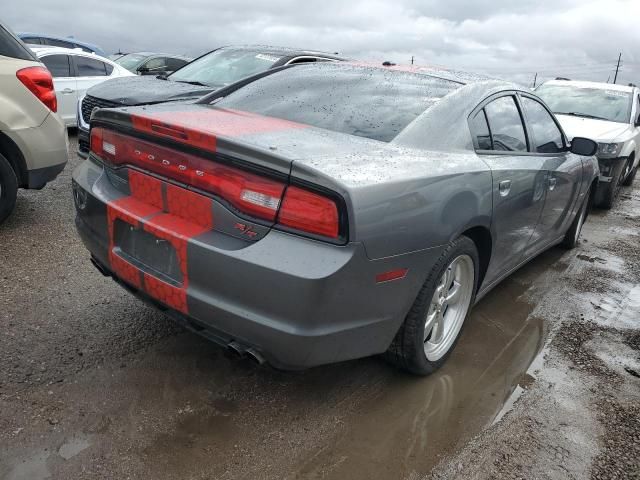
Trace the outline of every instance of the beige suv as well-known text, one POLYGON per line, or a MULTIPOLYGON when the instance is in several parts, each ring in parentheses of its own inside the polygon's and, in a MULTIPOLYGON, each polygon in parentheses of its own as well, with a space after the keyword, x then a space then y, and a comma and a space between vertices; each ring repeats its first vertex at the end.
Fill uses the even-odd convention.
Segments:
POLYGON ((57 103, 51 74, 27 47, 0 22, 0 223, 9 216, 14 207, 18 188, 40 189, 48 182, 52 180, 63 170, 67 160, 67 135, 64 123, 56 113, 57 103))

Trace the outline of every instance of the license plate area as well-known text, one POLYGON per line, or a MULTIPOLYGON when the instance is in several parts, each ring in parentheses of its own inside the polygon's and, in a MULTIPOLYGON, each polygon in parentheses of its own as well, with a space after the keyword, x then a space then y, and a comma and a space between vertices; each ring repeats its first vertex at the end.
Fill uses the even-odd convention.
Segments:
POLYGON ((181 286, 183 282, 183 275, 181 271, 177 253, 173 245, 168 241, 160 238, 146 231, 141 227, 136 227, 120 219, 115 219, 114 224, 114 253, 142 271, 177 287, 181 286))

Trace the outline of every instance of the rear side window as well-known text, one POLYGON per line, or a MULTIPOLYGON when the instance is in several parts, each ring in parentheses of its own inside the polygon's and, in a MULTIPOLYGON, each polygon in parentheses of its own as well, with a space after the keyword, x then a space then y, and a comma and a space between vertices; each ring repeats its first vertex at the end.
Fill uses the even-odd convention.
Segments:
POLYGON ((459 88, 461 84, 429 75, 372 67, 344 66, 330 62, 296 66, 267 76, 234 91, 218 102, 216 106, 236 109, 288 120, 338 132, 389 142, 422 113, 446 95, 459 88))
POLYGON ((33 52, 24 45, 20 40, 1 25, 0 26, 0 56, 2 56, 24 60, 33 61, 38 61, 33 52))
POLYGON ((551 116, 542 104, 528 97, 521 97, 523 108, 533 135, 533 139, 535 151, 539 153, 556 153, 564 151, 564 144, 562 134, 551 116))
POLYGON ((489 129, 484 110, 480 110, 470 121, 470 128, 474 141, 477 146, 476 148, 480 150, 492 150, 492 143, 489 129))
POLYGON ((107 76, 107 71, 104 63, 98 60, 80 56, 76 56, 75 61, 78 74, 79 77, 88 76, 107 76))
POLYGON ((486 105, 485 110, 492 137, 493 146, 492 150, 506 151, 527 152, 527 145, 525 133, 521 117, 513 96, 505 96, 497 99, 486 105))
POLYGON ((112 74, 114 68, 111 64, 103 63, 104 66, 106 71, 106 75, 111 75, 111 72, 112 74))
POLYGON ((42 61, 51 73, 54 78, 67 77, 72 76, 71 73, 69 57, 66 55, 49 55, 51 56, 46 56, 41 59, 42 61))

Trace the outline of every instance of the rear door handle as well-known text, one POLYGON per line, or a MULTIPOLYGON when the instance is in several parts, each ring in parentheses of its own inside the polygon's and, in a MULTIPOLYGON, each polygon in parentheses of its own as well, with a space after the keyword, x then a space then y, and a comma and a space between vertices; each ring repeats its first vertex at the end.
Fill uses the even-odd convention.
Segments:
POLYGON ((556 187, 557 179, 554 177, 550 177, 549 180, 549 190, 552 191, 556 187))
POLYGON ((510 191, 511 185, 511 180, 504 180, 500 182, 499 183, 499 194, 503 197, 508 195, 510 191))
POLYGON ((74 92, 75 91, 69 88, 67 88, 61 91, 61 93, 65 94, 69 94, 74 92))

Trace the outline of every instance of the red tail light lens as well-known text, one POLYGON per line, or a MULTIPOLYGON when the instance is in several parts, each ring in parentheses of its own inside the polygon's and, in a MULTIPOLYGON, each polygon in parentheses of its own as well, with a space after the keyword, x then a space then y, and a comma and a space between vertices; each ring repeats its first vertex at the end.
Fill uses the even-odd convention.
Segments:
POLYGON ((275 220, 285 186, 283 183, 232 167, 225 166, 193 155, 157 145, 149 142, 94 126, 91 130, 90 151, 111 165, 133 165, 214 194, 227 201, 239 210, 252 216, 271 221, 275 220))
POLYGON ((50 73, 46 68, 34 66, 18 70, 16 73, 17 78, 45 105, 53 112, 57 112, 57 100, 53 83, 53 79, 50 73))
POLYGON ((278 216, 278 223, 285 226, 306 232, 336 239, 339 235, 339 222, 338 209, 336 203, 332 200, 323 196, 291 185, 287 190, 278 216))
POLYGON ((339 217, 337 204, 334 200, 317 193, 290 185, 285 192, 285 183, 189 154, 99 127, 93 127, 91 131, 90 144, 91 152, 107 163, 115 166, 124 165, 132 165, 197 188, 216 195, 228 202, 243 213, 262 219, 275 222, 283 226, 303 232, 335 239, 339 238, 339 217))

